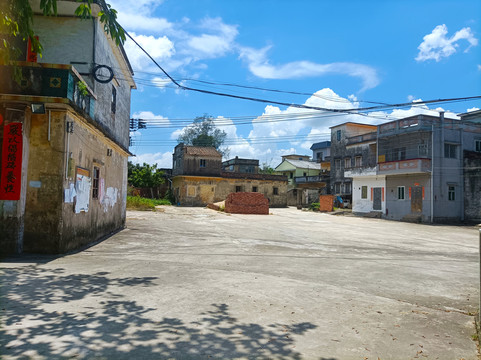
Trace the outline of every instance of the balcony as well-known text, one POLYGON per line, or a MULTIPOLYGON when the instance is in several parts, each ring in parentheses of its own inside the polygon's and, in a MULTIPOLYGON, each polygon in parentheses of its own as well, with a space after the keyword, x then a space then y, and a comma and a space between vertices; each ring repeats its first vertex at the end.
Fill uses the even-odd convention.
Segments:
POLYGON ((95 100, 96 96, 73 66, 69 65, 25 62, 16 62, 17 70, 12 65, 4 66, 0 66, 0 93, 3 97, 28 96, 30 101, 35 102, 47 102, 64 103, 69 104, 86 113, 93 119, 94 117, 95 100), (16 71, 19 72, 20 77, 17 81, 13 80, 16 71))
POLYGON ((356 157, 355 162, 355 167, 344 167, 344 177, 348 177, 368 176, 372 176, 377 174, 377 163, 375 155, 370 155, 367 157, 356 157))
POLYGON ((395 135, 399 135, 407 133, 423 131, 431 131, 432 127, 433 119, 432 117, 425 117, 421 115, 416 116, 383 124, 378 126, 379 132, 378 138, 388 137, 395 135))
POLYGON ((365 134, 364 134, 351 137, 347 139, 347 145, 352 145, 367 142, 376 142, 377 138, 377 132, 373 132, 365 134))
POLYGON ((412 174, 413 173, 429 173, 431 170, 431 159, 421 158, 404 160, 397 161, 383 162, 378 164, 378 174, 381 175, 412 174))
POLYGON ((329 181, 330 177, 328 173, 324 175, 308 176, 304 176, 294 177, 293 179, 294 181, 293 185, 300 187, 304 187, 304 188, 312 186, 313 187, 321 187, 326 186, 326 185, 329 181))

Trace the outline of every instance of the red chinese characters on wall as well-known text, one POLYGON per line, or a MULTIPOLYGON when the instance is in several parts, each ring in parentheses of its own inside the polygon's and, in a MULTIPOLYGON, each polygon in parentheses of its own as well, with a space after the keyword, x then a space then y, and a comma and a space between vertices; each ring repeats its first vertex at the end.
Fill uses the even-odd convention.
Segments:
POLYGON ((1 167, 2 167, 0 183, 0 200, 20 200, 22 165, 23 140, 22 131, 22 123, 11 123, 4 126, 4 132, 2 154, 2 160, 1 167))

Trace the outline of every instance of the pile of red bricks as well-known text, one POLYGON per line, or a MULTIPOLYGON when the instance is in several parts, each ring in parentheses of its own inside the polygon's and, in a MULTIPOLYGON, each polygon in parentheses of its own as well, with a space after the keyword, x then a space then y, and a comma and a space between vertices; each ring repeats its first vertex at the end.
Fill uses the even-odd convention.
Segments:
POLYGON ((320 195, 319 205, 320 203, 319 210, 321 212, 329 212, 333 211, 334 203, 334 195, 320 195))
POLYGON ((254 192, 240 192, 236 193, 230 193, 227 198, 225 202, 225 213, 248 214, 262 214, 269 215, 269 205, 268 200, 263 194, 254 192))

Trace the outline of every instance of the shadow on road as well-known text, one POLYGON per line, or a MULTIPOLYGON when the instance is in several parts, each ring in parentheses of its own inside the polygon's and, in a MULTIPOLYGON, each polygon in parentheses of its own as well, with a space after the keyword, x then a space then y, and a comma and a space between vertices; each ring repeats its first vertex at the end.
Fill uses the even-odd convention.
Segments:
POLYGON ((241 322, 232 315, 227 304, 213 304, 192 321, 159 315, 155 308, 144 307, 140 304, 143 291, 156 286, 155 277, 140 277, 118 278, 106 272, 91 274, 67 274, 64 269, 46 269, 34 265, 24 267, 2 269, 1 305, 0 356, 6 358, 13 357, 23 359, 36 358, 54 359, 77 358, 124 359, 140 358, 149 359, 175 358, 179 359, 252 358, 301 359, 301 354, 295 350, 295 339, 317 326, 309 322, 288 325, 275 323, 268 325, 241 322), (139 298, 135 300, 125 298, 121 289, 135 287, 139 298))

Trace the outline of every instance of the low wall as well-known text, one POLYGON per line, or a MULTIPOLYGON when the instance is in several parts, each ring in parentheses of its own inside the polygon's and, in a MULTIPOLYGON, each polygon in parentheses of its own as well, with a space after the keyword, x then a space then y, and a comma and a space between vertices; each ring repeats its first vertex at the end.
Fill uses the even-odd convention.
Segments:
POLYGON ((319 207, 319 211, 322 212, 329 212, 333 211, 334 201, 334 195, 320 195, 319 202, 320 206, 319 207))
POLYGON ((227 198, 225 202, 225 213, 248 214, 260 214, 269 215, 269 203, 267 198, 263 194, 254 192, 240 192, 236 193, 230 193, 227 198))

